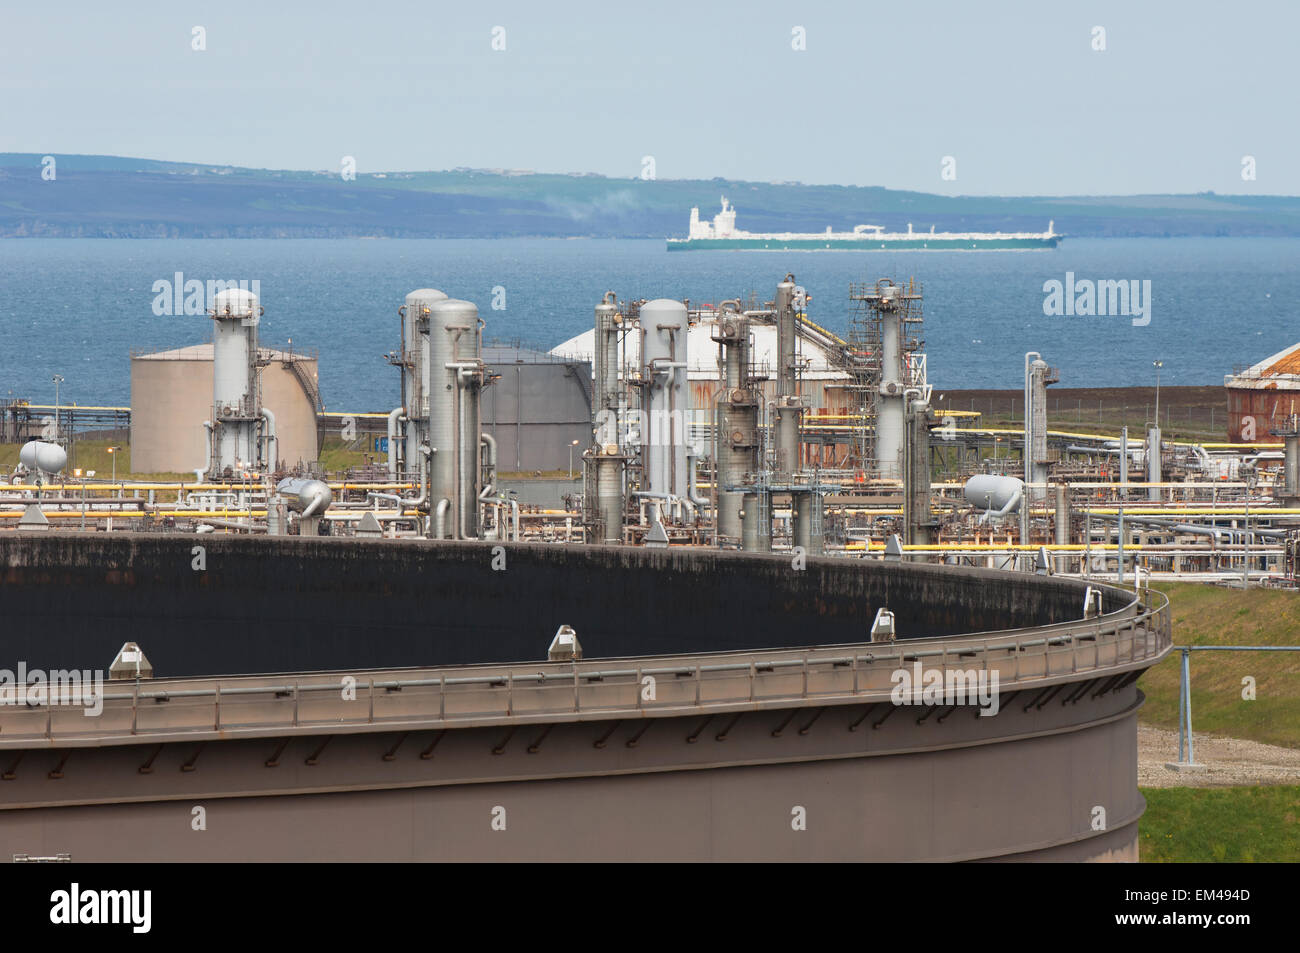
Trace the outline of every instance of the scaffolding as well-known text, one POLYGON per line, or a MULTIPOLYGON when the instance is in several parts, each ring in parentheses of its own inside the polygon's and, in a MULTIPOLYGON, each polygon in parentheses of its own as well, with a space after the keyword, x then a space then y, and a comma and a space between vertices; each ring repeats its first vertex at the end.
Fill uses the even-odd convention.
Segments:
POLYGON ((855 410, 848 468, 881 476, 876 472, 876 426, 884 387, 898 382, 904 390, 916 388, 928 398, 929 391, 922 333, 922 285, 911 277, 905 285, 897 285, 890 279, 882 278, 872 283, 850 283, 850 317, 845 347, 839 352, 841 367, 851 376, 845 391, 854 396, 855 410), (900 318, 899 367, 887 368, 886 315, 900 318))

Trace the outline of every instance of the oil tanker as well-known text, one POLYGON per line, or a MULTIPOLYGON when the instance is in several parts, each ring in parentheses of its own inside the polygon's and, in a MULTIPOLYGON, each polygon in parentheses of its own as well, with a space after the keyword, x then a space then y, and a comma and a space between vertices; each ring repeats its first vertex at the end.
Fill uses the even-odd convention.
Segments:
POLYGON ((735 228, 736 211, 724 195, 721 210, 710 223, 699 220, 699 208, 692 208, 688 236, 684 239, 667 238, 667 251, 708 250, 873 250, 1025 250, 1055 248, 1063 236, 1054 232, 1054 221, 1049 221, 1047 231, 1039 233, 1020 232, 1010 233, 997 232, 937 233, 932 226, 930 232, 914 232, 910 223, 907 232, 887 232, 881 225, 856 225, 852 232, 835 232, 829 227, 822 233, 753 233, 735 228))

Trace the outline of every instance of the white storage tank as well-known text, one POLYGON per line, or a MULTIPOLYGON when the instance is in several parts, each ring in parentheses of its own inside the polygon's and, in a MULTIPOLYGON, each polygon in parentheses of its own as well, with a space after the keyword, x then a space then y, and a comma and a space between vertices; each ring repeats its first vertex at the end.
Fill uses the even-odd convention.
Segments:
POLYGON ((67 455, 64 449, 56 444, 40 441, 29 441, 21 448, 19 458, 22 465, 31 471, 38 471, 53 475, 59 473, 67 466, 67 455))
POLYGON ((1025 483, 1016 477, 982 474, 971 477, 964 486, 964 497, 970 505, 983 510, 991 510, 995 512, 1016 512, 1024 493, 1025 483))

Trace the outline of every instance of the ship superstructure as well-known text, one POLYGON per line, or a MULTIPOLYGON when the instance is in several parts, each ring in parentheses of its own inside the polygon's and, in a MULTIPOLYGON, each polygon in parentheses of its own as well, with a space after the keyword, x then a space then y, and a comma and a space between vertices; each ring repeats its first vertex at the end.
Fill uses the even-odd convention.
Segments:
POLYGON ((910 249, 935 250, 1020 250, 1054 248, 1063 236, 1054 232, 1054 221, 1049 221, 1046 232, 936 232, 932 225, 929 232, 916 232, 909 222, 907 232, 888 232, 883 225, 862 224, 855 226, 852 232, 834 232, 830 226, 823 233, 752 233, 735 227, 736 210, 723 195, 721 202, 721 210, 710 222, 701 220, 698 207, 692 208, 688 236, 684 239, 668 238, 668 251, 749 249, 754 250, 887 250, 910 249))

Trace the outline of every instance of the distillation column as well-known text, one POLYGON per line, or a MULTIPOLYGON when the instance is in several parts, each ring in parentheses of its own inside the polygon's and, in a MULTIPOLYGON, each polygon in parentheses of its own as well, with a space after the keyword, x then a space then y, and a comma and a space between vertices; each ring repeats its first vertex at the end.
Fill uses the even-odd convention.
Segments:
POLYGON ((919 396, 918 390, 911 390, 907 399, 906 462, 904 477, 904 512, 905 542, 912 545, 929 545, 933 543, 936 525, 932 515, 931 500, 930 431, 936 419, 929 403, 919 396))
POLYGON ((789 274, 778 284, 775 305, 777 325, 777 349, 778 377, 775 401, 775 471, 777 482, 789 482, 791 475, 801 467, 799 455, 802 409, 802 401, 798 393, 797 370, 797 333, 796 312, 794 299, 796 287, 793 275, 789 274))
POLYGON ((232 472, 264 463, 259 448, 259 429, 262 423, 257 333, 262 311, 254 294, 243 289, 227 289, 216 294, 211 315, 214 322, 213 387, 209 471, 210 478, 219 479, 228 471, 232 472))
POLYGON ((395 478, 399 459, 408 476, 423 486, 426 480, 427 459, 420 449, 429 440, 427 423, 430 411, 430 360, 429 315, 433 305, 449 297, 439 290, 426 288, 409 292, 399 313, 402 317, 402 348, 399 365, 402 370, 402 413, 406 418, 404 434, 399 436, 390 429, 389 456, 389 475, 395 478))
POLYGON ((1161 489, 1158 485, 1162 480, 1161 440, 1162 441, 1161 429, 1157 424, 1148 428, 1146 453, 1148 492, 1148 501, 1159 502, 1161 498, 1161 489))
POLYGON ((753 479, 757 468, 759 398, 750 378, 750 325, 748 319, 735 312, 724 312, 715 326, 713 339, 722 346, 722 388, 717 407, 717 537, 720 545, 739 545, 741 541, 742 492, 729 489, 753 479))
POLYGON ((642 335, 641 357, 646 382, 645 418, 640 429, 644 449, 646 490, 653 499, 688 499, 694 488, 689 485, 687 459, 689 402, 688 367, 688 313, 685 303, 668 299, 656 299, 640 306, 640 323, 642 335))
POLYGON ((1032 506, 1045 504, 1047 498, 1050 460, 1047 444, 1047 386, 1059 379, 1057 373, 1044 362, 1038 352, 1028 352, 1025 357, 1024 408, 1024 440, 1023 457, 1027 499, 1020 509, 1020 534, 1022 543, 1029 542, 1029 521, 1032 506))
POLYGON ((485 370, 481 358, 482 324, 475 304, 453 298, 432 302, 427 313, 427 369, 429 409, 427 420, 428 445, 431 452, 428 469, 428 501, 433 513, 433 535, 437 538, 473 539, 478 537, 478 509, 482 464, 480 402, 485 370))
POLYGON ((622 544, 626 497, 625 476, 626 458, 622 452, 620 419, 621 387, 619 360, 619 335, 623 327, 623 319, 614 292, 608 292, 595 309, 595 333, 593 423, 593 444, 583 455, 584 473, 584 522, 589 543, 622 544))
POLYGON ((903 340, 904 329, 901 311, 903 288, 896 285, 886 285, 880 289, 878 309, 880 314, 881 336, 881 374, 876 405, 876 454, 875 465, 880 476, 895 479, 903 478, 903 454, 905 438, 905 402, 906 373, 903 340))

